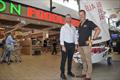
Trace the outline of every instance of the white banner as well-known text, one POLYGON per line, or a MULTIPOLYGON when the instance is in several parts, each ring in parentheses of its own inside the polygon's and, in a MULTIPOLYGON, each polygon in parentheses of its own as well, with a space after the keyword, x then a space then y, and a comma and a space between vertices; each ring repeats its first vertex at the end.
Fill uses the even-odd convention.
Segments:
POLYGON ((109 29, 108 31, 109 27, 107 23, 106 24, 105 16, 105 12, 103 10, 102 2, 99 0, 80 0, 80 8, 86 11, 86 15, 88 19, 92 21, 101 29, 101 33, 100 33, 99 37, 101 37, 101 39, 97 40, 94 41, 94 44, 106 41, 110 39, 109 29))

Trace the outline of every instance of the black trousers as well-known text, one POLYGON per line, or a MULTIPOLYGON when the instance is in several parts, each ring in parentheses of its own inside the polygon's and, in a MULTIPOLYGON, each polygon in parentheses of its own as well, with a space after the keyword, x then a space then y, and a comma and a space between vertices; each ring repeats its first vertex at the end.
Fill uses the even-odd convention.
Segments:
POLYGON ((61 56, 62 54, 61 62, 60 71, 61 69, 61 74, 64 74, 65 70, 65 68, 66 58, 68 60, 67 67, 68 74, 69 73, 71 73, 72 64, 72 60, 75 49, 75 44, 73 43, 65 43, 67 42, 64 43, 66 50, 66 52, 62 51, 62 52, 61 56))
POLYGON ((53 46, 52 55, 54 55, 54 52, 56 56, 57 52, 56 46, 53 46))

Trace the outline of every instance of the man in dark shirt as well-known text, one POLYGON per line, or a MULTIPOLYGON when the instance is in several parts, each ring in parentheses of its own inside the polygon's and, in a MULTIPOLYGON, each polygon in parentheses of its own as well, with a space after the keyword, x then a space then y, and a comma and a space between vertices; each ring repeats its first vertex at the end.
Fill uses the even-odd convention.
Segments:
POLYGON ((98 28, 96 24, 95 24, 91 21, 87 19, 86 18, 86 12, 84 10, 80 10, 79 12, 80 18, 81 23, 80 24, 78 30, 79 39, 78 37, 79 47, 79 49, 78 49, 80 53, 83 64, 82 76, 80 76, 86 79, 84 80, 91 80, 91 75, 92 77, 91 73, 92 75, 92 66, 91 55, 90 50, 91 46, 90 48, 89 43, 87 43, 87 41, 92 38, 93 39, 93 40, 97 38, 100 32, 99 26, 98 28), (96 31, 95 32, 93 36, 93 38, 91 37, 92 35, 92 30, 96 31))
POLYGON ((52 51, 52 55, 56 55, 57 53, 57 48, 56 50, 57 46, 57 42, 55 38, 52 43, 53 48, 52 51))

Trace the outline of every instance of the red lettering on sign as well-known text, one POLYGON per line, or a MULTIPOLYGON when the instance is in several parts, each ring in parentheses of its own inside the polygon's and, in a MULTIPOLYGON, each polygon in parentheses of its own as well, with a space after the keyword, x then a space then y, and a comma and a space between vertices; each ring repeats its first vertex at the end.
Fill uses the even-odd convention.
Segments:
POLYGON ((91 11, 95 9, 96 8, 94 4, 87 4, 89 5, 85 5, 86 12, 87 11, 91 11))
POLYGON ((36 13, 35 13, 38 19, 41 19, 42 18, 40 14, 40 11, 36 11, 36 13))
MULTIPOLYGON (((63 24, 66 22, 64 21, 62 16, 48 12, 42 10, 38 10, 33 8, 28 7, 28 15, 27 16, 31 18, 35 18, 38 19, 52 22, 56 23, 63 24)), ((79 24, 79 20, 77 20, 73 19, 72 22, 72 23, 74 26, 78 26, 79 24)))
POLYGON ((103 9, 101 2, 97 2, 96 4, 98 9, 99 18, 100 20, 104 20, 105 18, 104 12, 103 9))
POLYGON ((50 13, 48 12, 45 13, 44 11, 44 16, 45 14, 44 18, 46 21, 50 21, 50 20, 52 17, 50 13))
POLYGON ((40 19, 43 19, 44 21, 45 14, 44 16, 44 11, 40 10, 39 9, 40 13, 40 19))
POLYGON ((28 8, 28 17, 33 17, 35 14, 36 13, 34 8, 28 8))
POLYGON ((65 21, 62 16, 59 16, 59 20, 61 24, 65 24, 65 21))
POLYGON ((78 26, 80 22, 81 21, 79 21, 72 19, 72 24, 77 27, 78 26), (76 25, 77 23, 78 25, 76 25))
POLYGON ((101 2, 98 2, 96 3, 98 8, 101 7, 102 7, 102 6, 101 2))

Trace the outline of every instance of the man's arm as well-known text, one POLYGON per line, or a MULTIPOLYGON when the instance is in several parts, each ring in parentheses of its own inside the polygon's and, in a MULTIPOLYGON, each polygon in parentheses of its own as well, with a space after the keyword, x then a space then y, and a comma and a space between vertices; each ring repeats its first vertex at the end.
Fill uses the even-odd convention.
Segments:
POLYGON ((95 27, 94 30, 95 32, 93 36, 93 39, 96 39, 99 35, 101 31, 99 27, 95 27))
POLYGON ((63 46, 64 44, 64 31, 63 26, 60 31, 60 45, 63 46))
POLYGON ((78 30, 76 30, 75 33, 75 45, 78 45, 78 30))
POLYGON ((60 31, 60 44, 62 48, 62 51, 66 52, 66 50, 64 44, 64 35, 65 35, 64 31, 64 27, 62 27, 60 31))
POLYGON ((91 27, 90 28, 96 32, 93 34, 93 39, 96 39, 99 35, 101 30, 100 29, 94 22, 90 21, 89 23, 91 27))
POLYGON ((77 52, 78 48, 78 39, 79 35, 78 34, 78 30, 76 30, 75 37, 75 49, 77 52))

